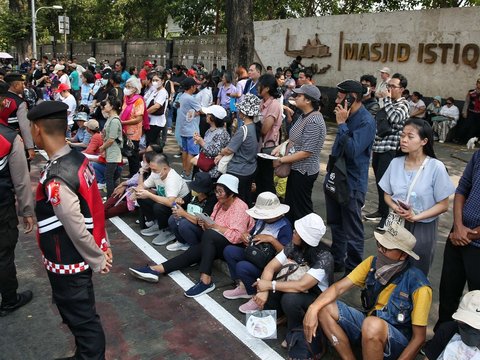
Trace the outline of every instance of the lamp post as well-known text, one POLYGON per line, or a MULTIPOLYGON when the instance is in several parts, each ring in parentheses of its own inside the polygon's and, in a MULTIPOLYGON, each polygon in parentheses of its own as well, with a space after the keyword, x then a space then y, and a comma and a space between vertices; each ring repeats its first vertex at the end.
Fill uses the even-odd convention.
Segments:
POLYGON ((35 0, 31 0, 32 23, 32 48, 33 58, 37 59, 37 55, 36 34, 36 25, 37 13, 42 9, 50 9, 61 10, 64 8, 60 5, 46 6, 38 8, 39 9, 35 10, 35 0))

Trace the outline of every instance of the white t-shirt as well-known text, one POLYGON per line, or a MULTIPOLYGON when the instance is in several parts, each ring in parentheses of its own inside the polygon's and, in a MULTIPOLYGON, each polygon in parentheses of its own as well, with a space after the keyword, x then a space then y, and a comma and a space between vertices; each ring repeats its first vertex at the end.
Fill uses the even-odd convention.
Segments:
POLYGON ((212 90, 210 87, 206 87, 198 92, 195 96, 195 98, 199 104, 203 107, 209 107, 213 102, 213 97, 212 90))
POLYGON ((71 83, 68 75, 67 74, 63 74, 59 79, 59 82, 67 85, 70 87, 71 87, 71 83))
MULTIPOLYGON (((145 96, 145 102, 148 106, 151 102, 153 98, 155 104, 165 105, 166 107, 166 102, 168 98, 168 93, 164 87, 158 91, 149 91, 145 96)), ((161 115, 155 115, 149 114, 150 124, 155 126, 164 127, 166 123, 166 118, 165 113, 161 115)))
POLYGON ((167 197, 178 197, 182 198, 186 196, 190 191, 184 179, 172 168, 171 168, 167 176, 164 180, 161 179, 159 174, 153 173, 144 181, 144 188, 156 188, 157 192, 157 195, 167 197))
POLYGON ((67 109, 68 114, 67 119, 67 123, 69 126, 74 124, 73 118, 75 113, 76 107, 77 105, 75 97, 71 94, 70 94, 61 101, 68 105, 68 111, 67 109))

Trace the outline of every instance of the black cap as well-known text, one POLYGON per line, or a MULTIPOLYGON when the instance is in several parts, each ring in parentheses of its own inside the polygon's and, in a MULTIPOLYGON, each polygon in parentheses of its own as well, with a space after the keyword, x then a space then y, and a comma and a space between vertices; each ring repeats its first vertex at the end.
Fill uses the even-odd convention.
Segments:
POLYGON ((25 76, 22 74, 17 72, 13 72, 8 74, 4 77, 4 81, 10 84, 15 81, 25 81, 25 76))
POLYGON ((194 191, 201 193, 207 194, 211 192, 213 189, 213 182, 208 172, 198 172, 195 176, 193 180, 191 182, 187 183, 189 188, 194 191))
POLYGON ((183 89, 186 90, 190 89, 192 86, 197 85, 197 83, 194 78, 188 77, 186 79, 181 82, 181 84, 180 84, 183 89))
POLYGON ((62 102, 56 101, 44 101, 31 109, 28 113, 27 116, 30 121, 33 121, 47 119, 67 119, 67 115, 68 105, 62 102))
POLYGON ((343 93, 358 93, 363 94, 365 90, 361 83, 357 81, 353 80, 346 80, 336 85, 337 86, 337 90, 343 93))

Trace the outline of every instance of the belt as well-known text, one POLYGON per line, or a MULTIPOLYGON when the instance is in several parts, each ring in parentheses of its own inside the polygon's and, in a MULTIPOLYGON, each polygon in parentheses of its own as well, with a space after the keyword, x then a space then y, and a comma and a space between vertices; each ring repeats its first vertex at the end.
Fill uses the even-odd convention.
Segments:
POLYGON ((76 264, 57 264, 52 262, 45 258, 46 257, 42 255, 44 264, 47 270, 53 273, 65 275, 70 274, 76 274, 86 270, 89 269, 89 265, 85 262, 81 262, 76 264))

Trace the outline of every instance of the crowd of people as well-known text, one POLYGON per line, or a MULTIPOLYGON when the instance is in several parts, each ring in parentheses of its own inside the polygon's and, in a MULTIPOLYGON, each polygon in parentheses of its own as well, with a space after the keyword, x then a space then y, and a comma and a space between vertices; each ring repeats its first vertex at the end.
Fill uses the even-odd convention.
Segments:
POLYGON ((419 92, 407 93, 408 78, 385 67, 379 70, 381 80, 370 74, 338 83, 334 115, 337 128, 323 183, 326 211, 326 221, 314 212, 312 192, 320 173, 320 158, 327 132, 322 110, 322 94, 298 57, 290 67, 264 71, 258 62, 229 71, 215 67, 208 73, 201 62, 188 69, 176 64, 170 71, 147 61, 139 72, 118 58, 113 66, 90 57, 84 67, 76 62, 44 59, 22 63, 22 72, 0 73, 0 201, 2 205, 0 263, 1 316, 7 315, 32 300, 31 291, 18 292, 13 255, 18 235, 14 192, 28 233, 34 228, 33 205, 28 169, 36 148, 45 150, 49 158, 38 185, 36 214, 40 246, 56 304, 76 339, 75 359, 104 358, 105 342, 102 326, 94 306, 92 272, 109 273, 113 260, 103 219, 137 210, 141 236, 153 237, 152 244, 180 254, 163 263, 128 269, 133 277, 150 282, 159 282, 162 275, 199 263, 198 279, 193 287, 184 292, 186 297, 198 297, 215 290, 213 260, 226 260, 234 288, 223 292, 224 298, 248 300, 238 308, 243 314, 269 308, 286 317, 288 334, 285 344, 292 356, 306 342, 330 343, 343 359, 354 359, 355 347, 361 347, 364 359, 413 359, 424 346, 433 290, 428 278, 438 237, 439 216, 449 210, 449 197, 454 194, 454 223, 445 248, 439 294, 440 304, 435 336, 424 348, 428 358, 447 358, 444 351, 478 351, 480 334, 479 296, 480 284, 474 270, 480 255, 478 204, 480 200, 479 151, 471 158, 456 189, 445 166, 435 155, 434 142, 470 136, 480 110, 480 78, 468 95, 463 112, 464 121, 457 130, 460 113, 450 96, 443 107, 439 95, 427 107, 419 92), (378 196, 378 210, 362 215, 367 192, 370 163, 374 171, 378 196), (376 221, 377 253, 364 255, 364 221, 376 221), (362 310, 354 308, 337 299, 354 286, 362 288, 362 310), (175 136, 177 151, 172 155, 163 152, 168 135, 175 136), (79 299, 66 284, 72 283, 85 291, 85 298, 79 299), (329 225, 332 232, 331 248, 321 241, 329 225), (171 156, 181 158, 182 172, 171 167, 171 156), (466 283, 471 291, 458 306, 466 283), (291 340, 301 327, 301 341, 291 340))

